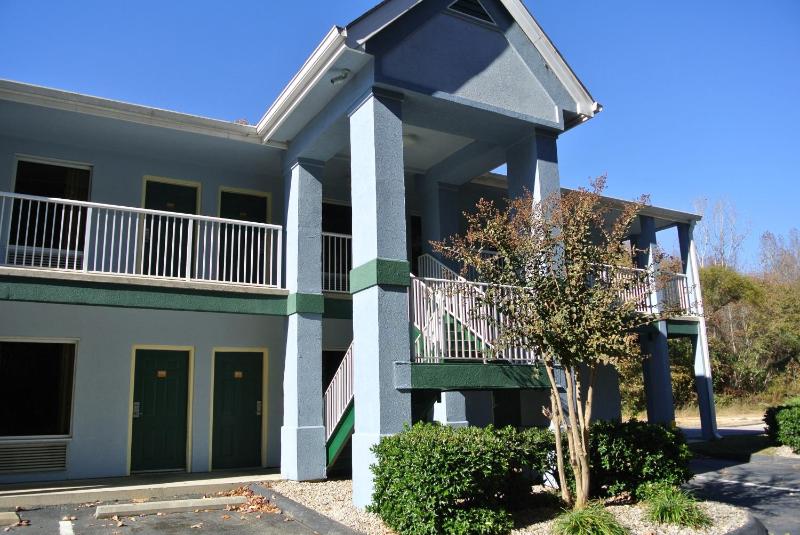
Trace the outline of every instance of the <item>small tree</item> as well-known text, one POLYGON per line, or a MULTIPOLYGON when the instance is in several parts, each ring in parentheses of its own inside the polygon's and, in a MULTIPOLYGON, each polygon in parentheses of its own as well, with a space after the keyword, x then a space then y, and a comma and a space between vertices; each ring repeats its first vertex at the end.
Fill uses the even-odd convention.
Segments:
POLYGON ((433 245, 436 250, 461 265, 465 274, 470 270, 489 286, 479 297, 487 306, 477 308, 494 312, 484 319, 497 324, 499 334, 493 345, 496 351, 514 347, 532 350, 541 355, 551 387, 551 405, 544 413, 554 424, 559 482, 563 499, 581 509, 588 503, 590 486, 589 455, 589 428, 598 367, 642 358, 637 331, 653 322, 676 314, 667 308, 652 309, 649 292, 640 290, 658 284, 659 277, 653 272, 611 266, 631 266, 631 253, 642 253, 625 244, 630 227, 647 199, 611 206, 601 200, 605 176, 592 181, 590 189, 581 189, 535 203, 530 193, 510 201, 504 210, 489 201, 480 200, 475 213, 467 215, 467 233, 433 245), (561 433, 567 433, 568 460, 575 482, 574 497, 567 483, 561 433), (555 376, 560 365, 566 376, 566 407, 561 401, 555 376))

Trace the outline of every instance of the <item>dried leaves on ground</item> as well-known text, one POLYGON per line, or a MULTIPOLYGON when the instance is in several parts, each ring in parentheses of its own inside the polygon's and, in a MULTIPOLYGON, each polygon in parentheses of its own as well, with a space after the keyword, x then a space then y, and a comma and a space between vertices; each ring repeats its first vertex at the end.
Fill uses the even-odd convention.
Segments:
POLYGON ((239 505, 232 505, 226 506, 225 510, 243 513, 253 513, 260 518, 260 515, 265 513, 276 514, 280 513, 280 509, 271 504, 266 497, 256 494, 248 486, 242 486, 232 490, 220 492, 215 495, 218 497, 229 497, 238 496, 247 498, 247 503, 239 505))

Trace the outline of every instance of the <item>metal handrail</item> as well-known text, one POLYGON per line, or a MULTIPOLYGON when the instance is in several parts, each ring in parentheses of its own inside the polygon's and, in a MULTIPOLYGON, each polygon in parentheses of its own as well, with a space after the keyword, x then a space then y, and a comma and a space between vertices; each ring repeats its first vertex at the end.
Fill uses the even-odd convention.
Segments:
POLYGON ((353 344, 351 343, 325 392, 323 396, 324 418, 324 424, 326 435, 326 441, 331 437, 339 422, 350 404, 353 400, 354 394, 353 344))

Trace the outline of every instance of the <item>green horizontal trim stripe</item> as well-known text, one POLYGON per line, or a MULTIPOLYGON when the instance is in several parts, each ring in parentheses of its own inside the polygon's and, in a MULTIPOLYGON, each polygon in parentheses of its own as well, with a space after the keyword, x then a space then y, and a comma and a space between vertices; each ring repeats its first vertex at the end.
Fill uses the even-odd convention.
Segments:
POLYGON ((287 297, 282 295, 248 294, 175 288, 153 287, 120 284, 59 280, 48 280, 0 276, 0 300, 137 308, 266 315, 285 316, 287 308, 287 297))
POLYGON ((292 293, 287 297, 286 310, 287 315, 299 313, 304 313, 323 314, 325 308, 323 295, 319 294, 292 293))
POLYGON ((414 390, 436 390, 440 391, 461 390, 537 389, 550 389, 550 384, 543 366, 539 365, 517 365, 497 363, 486 363, 476 362, 464 363, 446 362, 444 363, 415 363, 407 364, 410 368, 410 388, 414 390))
POLYGON ((408 261, 376 258, 350 270, 350 287, 353 294, 375 286, 397 286, 408 287, 410 284, 410 265, 408 261))
POLYGON ((667 330, 668 336, 674 337, 689 336, 695 336, 699 334, 699 322, 693 321, 667 320, 667 330))

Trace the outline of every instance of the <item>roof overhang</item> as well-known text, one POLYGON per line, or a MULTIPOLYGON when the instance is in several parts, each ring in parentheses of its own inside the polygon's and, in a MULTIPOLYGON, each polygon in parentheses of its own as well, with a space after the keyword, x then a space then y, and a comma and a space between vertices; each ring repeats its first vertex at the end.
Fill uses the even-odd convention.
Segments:
MULTIPOLYGON (((517 23, 577 104, 577 119, 567 126, 573 126, 591 118, 602 110, 602 105, 595 100, 521 0, 499 0, 517 23)), ((351 47, 363 47, 364 43, 377 34, 423 0, 385 0, 347 25, 348 43, 351 47)))
POLYGON ((262 143, 254 126, 241 124, 134 104, 8 80, 0 80, 0 100, 15 102, 103 117, 141 124, 166 128, 253 143, 262 143))
MULTIPOLYGON (((340 89, 341 84, 330 83, 335 70, 348 70, 353 74, 369 62, 369 56, 363 52, 364 44, 418 4, 424 0, 384 0, 343 28, 336 26, 331 29, 272 104, 256 126, 258 134, 264 141, 285 144, 302 128, 302 123, 313 118, 340 89)), ((570 128, 587 120, 602 110, 602 106, 596 102, 521 0, 499 0, 518 24, 576 103, 577 116, 564 126, 570 128)))
POLYGON ((333 27, 295 75, 256 125, 258 135, 266 142, 275 142, 284 144, 293 138, 306 122, 316 116, 333 97, 342 89, 343 83, 334 83, 333 78, 338 75, 344 75, 343 81, 366 65, 369 60, 368 56, 347 46, 347 30, 340 27, 333 27))
MULTIPOLYGON (((691 212, 685 212, 647 204, 643 206, 639 213, 640 215, 652 217, 661 223, 657 225, 658 230, 671 226, 678 223, 686 223, 688 224, 702 220, 702 216, 691 212)), ((507 189, 508 185, 507 176, 496 173, 488 173, 481 176, 474 178, 471 182, 476 184, 503 189, 507 189)), ((622 209, 634 201, 631 201, 608 196, 602 196, 602 202, 613 209, 622 209)), ((567 188, 561 188, 562 195, 576 190, 567 188)))

